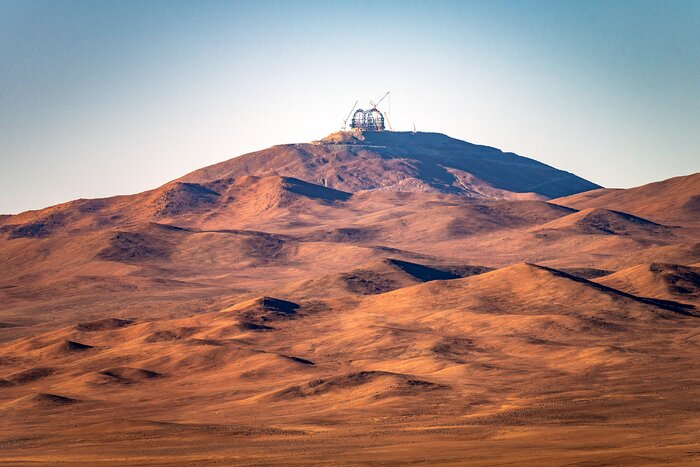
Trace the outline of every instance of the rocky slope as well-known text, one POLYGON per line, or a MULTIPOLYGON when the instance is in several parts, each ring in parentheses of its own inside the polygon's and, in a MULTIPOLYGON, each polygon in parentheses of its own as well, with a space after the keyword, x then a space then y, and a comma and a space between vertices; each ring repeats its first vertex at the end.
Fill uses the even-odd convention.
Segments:
POLYGON ((438 133, 384 132, 339 132, 313 143, 282 145, 245 155, 201 169, 185 176, 180 181, 204 183, 223 178, 250 175, 262 176, 273 175, 292 177, 347 192, 366 190, 417 191, 448 193, 480 198, 521 199, 540 199, 560 197, 601 187, 570 173, 556 169, 531 159, 490 147, 471 144, 438 133))

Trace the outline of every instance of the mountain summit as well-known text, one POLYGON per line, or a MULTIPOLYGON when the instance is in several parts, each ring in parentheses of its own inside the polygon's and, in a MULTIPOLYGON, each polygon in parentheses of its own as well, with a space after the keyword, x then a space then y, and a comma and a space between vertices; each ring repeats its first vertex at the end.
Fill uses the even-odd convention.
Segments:
POLYGON ((313 143, 280 145, 234 158, 193 172, 181 178, 183 182, 205 183, 226 178, 235 178, 246 175, 263 176, 273 175, 291 177, 346 192, 356 192, 364 190, 378 190, 412 192, 433 192, 464 195, 469 197, 505 199, 544 199, 560 197, 595 189, 600 186, 575 175, 522 156, 491 147, 472 144, 437 133, 357 131, 337 132, 313 143))

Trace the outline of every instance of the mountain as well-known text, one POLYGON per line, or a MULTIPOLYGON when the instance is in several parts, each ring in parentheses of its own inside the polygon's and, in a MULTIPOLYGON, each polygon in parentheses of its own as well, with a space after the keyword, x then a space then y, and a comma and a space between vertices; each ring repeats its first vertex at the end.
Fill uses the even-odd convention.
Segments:
POLYGON ((692 201, 700 196, 697 174, 626 190, 606 189, 530 159, 430 133, 347 132, 307 144, 277 146, 204 168, 147 192, 101 199, 81 199, 0 219, 0 418, 0 463, 89 465, 290 464, 432 464, 689 464, 695 459, 700 411, 699 305, 700 219, 692 201))
POLYGON ((264 176, 275 175, 290 177, 347 192, 357 192, 363 190, 421 191, 458 194, 482 198, 524 199, 553 198, 595 189, 601 187, 575 175, 512 153, 505 153, 495 148, 468 143, 438 133, 408 132, 338 132, 314 143, 282 145, 248 154, 198 170, 183 177, 180 181, 202 183, 229 177, 248 175, 264 176))

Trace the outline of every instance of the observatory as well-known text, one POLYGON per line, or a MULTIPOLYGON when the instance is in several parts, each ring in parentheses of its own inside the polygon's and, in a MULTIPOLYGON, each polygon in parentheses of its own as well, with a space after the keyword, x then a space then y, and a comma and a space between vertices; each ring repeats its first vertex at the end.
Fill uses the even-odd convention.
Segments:
POLYGON ((365 111, 361 109, 356 110, 351 121, 351 128, 373 131, 380 131, 385 130, 384 117, 378 109, 372 107, 372 109, 365 111))
POLYGON ((359 109, 355 110, 357 105, 357 101, 344 121, 343 130, 346 130, 347 121, 352 116, 350 123, 350 128, 352 129, 368 131, 384 131, 387 123, 391 130, 391 126, 387 114, 381 111, 377 108, 384 99, 389 96, 389 92, 387 92, 376 102, 369 100, 371 108, 367 110, 359 109))

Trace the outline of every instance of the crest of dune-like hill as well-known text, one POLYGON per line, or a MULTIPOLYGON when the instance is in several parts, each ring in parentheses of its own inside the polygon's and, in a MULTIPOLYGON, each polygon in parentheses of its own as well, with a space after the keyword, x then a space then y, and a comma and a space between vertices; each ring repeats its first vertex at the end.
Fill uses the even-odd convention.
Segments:
POLYGON ((609 275, 596 279, 595 282, 633 294, 642 296, 674 300, 694 300, 700 297, 700 268, 696 266, 691 266, 663 263, 652 263, 650 264, 642 264, 621 270, 609 275))
POLYGON ((623 212, 594 208, 588 208, 537 226, 542 230, 548 229, 567 230, 584 234, 638 235, 654 235, 668 232, 669 228, 651 221, 623 212))
POLYGON ((700 172, 691 175, 676 177, 665 180, 627 189, 600 189, 572 195, 554 200, 554 203, 578 209, 589 208, 602 208, 622 211, 653 220, 657 222, 679 224, 697 223, 700 212, 700 172))
POLYGON ((310 199, 321 202, 330 202, 347 200, 351 194, 288 177, 283 177, 272 175, 261 177, 249 175, 238 177, 231 177, 204 184, 181 182, 173 182, 155 191, 151 203, 156 217, 173 217, 178 215, 195 213, 208 210, 223 209, 234 207, 240 210, 247 209, 261 212, 269 209, 289 207, 300 199, 310 199))
POLYGON ((270 176, 263 177, 251 176, 247 176, 235 181, 225 190, 226 202, 241 205, 245 205, 251 208, 262 211, 274 208, 285 208, 302 199, 307 199, 319 202, 334 202, 347 200, 351 194, 330 188, 310 183, 290 177, 270 176))
POLYGON ((292 283, 280 290, 284 295, 299 296, 327 296, 331 295, 340 296, 349 294, 354 295, 374 295, 425 282, 436 280, 448 280, 482 273, 490 270, 490 268, 479 266, 457 265, 447 266, 441 265, 431 266, 390 258, 383 258, 349 271, 324 276, 320 278, 292 283))
MULTIPOLYGON (((245 176, 223 179, 203 184, 184 182, 171 182, 159 188, 139 194, 94 200, 79 200, 36 211, 30 211, 14 216, 6 216, 4 225, 0 225, 0 235, 4 234, 9 239, 28 238, 39 239, 70 233, 100 231, 127 226, 131 229, 135 223, 145 224, 151 221, 163 222, 169 219, 201 219, 217 213, 235 213, 240 218, 251 217, 251 223, 269 210, 294 208, 305 203, 328 205, 348 200, 352 194, 288 177, 273 176, 245 176)), ((145 243, 142 239, 137 238, 131 233, 133 239, 132 244, 145 243)))
POLYGON ((384 306, 388 309, 406 307, 426 307, 437 312, 462 310, 489 313, 512 313, 519 310, 523 313, 586 316, 591 319, 616 320, 667 318, 675 316, 686 316, 692 314, 692 306, 635 296, 552 268, 526 263, 521 263, 466 278, 447 281, 437 281, 397 290, 386 294, 376 296, 371 303, 374 308, 384 306))

